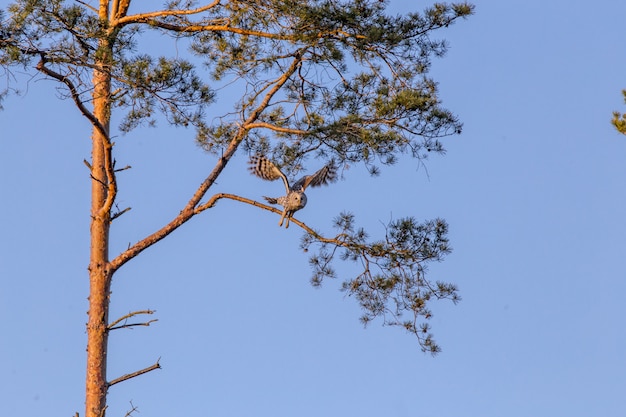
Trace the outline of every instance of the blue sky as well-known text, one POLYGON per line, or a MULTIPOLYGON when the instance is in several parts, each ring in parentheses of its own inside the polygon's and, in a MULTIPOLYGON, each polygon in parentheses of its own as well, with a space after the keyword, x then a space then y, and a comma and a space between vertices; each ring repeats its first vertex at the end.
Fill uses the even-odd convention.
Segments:
MULTIPOLYGON (((584 5, 558 0, 494 1, 476 0, 476 15, 439 33, 451 43, 448 55, 432 67, 445 104, 464 121, 463 135, 445 139, 447 156, 431 158, 426 170, 407 158, 372 180, 359 168, 351 169, 338 184, 309 191, 309 204, 296 217, 329 232, 332 218, 347 209, 375 236, 383 233, 381 222, 411 214, 419 219, 446 218, 454 251, 443 263, 431 266, 431 277, 459 284, 462 303, 436 302, 432 327, 443 352, 435 358, 421 353, 413 336, 375 322, 363 330, 356 303, 339 291, 340 281, 327 281, 321 289, 311 288, 306 254, 299 249, 300 230, 278 228, 276 215, 225 200, 119 270, 113 285, 111 318, 150 307, 159 321, 151 327, 112 332, 110 350, 110 379, 160 361, 163 369, 110 388, 108 416, 123 416, 133 403, 143 416, 406 416, 433 417, 624 416, 626 388, 625 222, 626 139, 610 126, 611 111, 625 111, 620 92, 626 85, 626 54, 623 49, 625 2, 602 0, 584 5)), ((32 80, 25 96, 8 98, 0 115, 0 186, 2 190, 0 256, 0 371, 3 376, 0 416, 30 416, 83 414, 89 211, 89 176, 82 161, 90 156, 89 126, 68 101, 57 100, 53 82, 32 80)), ((140 130, 116 139, 117 163, 134 167, 120 174, 119 207, 133 207, 112 226, 113 255, 174 217, 215 162, 193 144, 193 133, 160 125, 158 129, 140 130)), ((281 190, 279 184, 261 181, 245 172, 245 154, 240 152, 221 178, 215 192, 230 192, 257 199, 281 190)), ((394 11, 407 11, 413 8, 396 1, 394 11)))

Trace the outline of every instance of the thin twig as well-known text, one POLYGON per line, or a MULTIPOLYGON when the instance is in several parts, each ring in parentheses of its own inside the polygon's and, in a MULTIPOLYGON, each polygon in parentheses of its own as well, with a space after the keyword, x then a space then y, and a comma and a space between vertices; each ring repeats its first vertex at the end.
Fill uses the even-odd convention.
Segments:
POLYGON ((150 326, 150 324, 158 321, 158 319, 153 319, 146 322, 126 324, 109 328, 109 330, 113 330, 125 328, 129 328, 139 326, 150 326))
POLYGON ((110 220, 112 221, 119 217, 130 210, 131 210, 131 207, 128 207, 124 209, 115 213, 112 215, 110 220))
POLYGON ((129 374, 124 375, 111 381, 107 383, 107 387, 110 387, 116 384, 138 376, 157 369, 160 369, 161 367, 159 363, 160 357, 156 363, 148 367, 129 374))
POLYGON ((119 172, 125 170, 133 168, 129 165, 126 166, 122 168, 116 169, 115 168, 114 172, 119 172))
MULTIPOLYGON (((111 330, 115 328, 115 326, 121 322, 137 315, 146 314, 150 315, 155 313, 155 310, 141 310, 139 311, 131 312, 121 317, 108 325, 108 329, 111 330)), ((151 322, 153 321, 157 321, 155 320, 151 320, 151 322)))
POLYGON ((130 404, 132 408, 126 413, 124 417, 130 417, 132 413, 136 411, 138 412, 138 408, 130 401, 130 404))
POLYGON ((77 2, 80 4, 81 4, 88 8, 94 12, 98 13, 98 10, 92 6, 81 0, 74 0, 77 2))

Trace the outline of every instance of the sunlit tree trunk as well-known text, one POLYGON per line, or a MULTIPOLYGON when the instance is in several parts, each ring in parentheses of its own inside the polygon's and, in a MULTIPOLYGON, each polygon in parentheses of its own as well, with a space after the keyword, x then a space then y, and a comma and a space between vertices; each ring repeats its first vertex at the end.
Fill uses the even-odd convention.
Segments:
POLYGON ((90 283, 88 322, 87 328, 86 407, 85 417, 103 417, 106 409, 107 379, 106 372, 108 336, 108 320, 110 288, 112 274, 109 264, 108 254, 111 205, 115 189, 110 187, 114 184, 112 162, 110 158, 110 142, 108 137, 110 117, 110 104, 111 80, 107 67, 111 58, 111 46, 109 40, 101 40, 99 49, 98 62, 93 74, 93 114, 99 125, 94 126, 92 137, 92 162, 91 166, 92 186, 90 239, 91 238, 89 271, 90 283))

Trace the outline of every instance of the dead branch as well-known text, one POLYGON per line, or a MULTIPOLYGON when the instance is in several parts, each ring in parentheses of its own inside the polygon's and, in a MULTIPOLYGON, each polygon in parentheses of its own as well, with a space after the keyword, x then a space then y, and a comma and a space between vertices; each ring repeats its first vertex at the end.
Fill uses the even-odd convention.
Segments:
MULTIPOLYGON (((130 325, 125 324, 121 326, 115 326, 118 324, 132 317, 139 315, 145 314, 150 315, 156 312, 153 310, 141 310, 139 311, 131 312, 121 317, 108 325, 108 330, 113 330, 119 328, 130 326, 130 325)), ((149 323, 159 320, 151 320, 147 322, 148 324, 141 323, 136 325, 149 325, 149 323)))
POLYGON ((110 387, 116 384, 127 380, 141 375, 157 369, 162 369, 159 363, 160 357, 156 363, 148 367, 129 374, 124 375, 111 381, 107 383, 107 387, 110 387))
POLYGON ((119 172, 125 170, 133 168, 129 165, 126 166, 122 168, 116 169, 115 168, 114 172, 119 172))
POLYGON ((150 326, 151 323, 156 322, 159 320, 157 319, 153 319, 146 322, 138 323, 134 323, 126 324, 109 328, 108 330, 113 330, 125 328, 129 328, 139 326, 150 326))
POLYGON ((131 207, 128 207, 122 210, 118 211, 111 216, 110 220, 112 221, 119 217, 125 213, 131 210, 131 207))
POLYGON ((124 417, 129 417, 131 416, 133 412, 139 412, 137 407, 130 401, 131 409, 126 413, 124 417))

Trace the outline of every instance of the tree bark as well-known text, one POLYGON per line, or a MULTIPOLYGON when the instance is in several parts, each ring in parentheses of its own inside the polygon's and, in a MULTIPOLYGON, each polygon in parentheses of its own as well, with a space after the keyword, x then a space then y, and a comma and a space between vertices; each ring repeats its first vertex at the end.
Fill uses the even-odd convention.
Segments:
POLYGON ((110 122, 110 100, 111 80, 108 69, 108 62, 111 58, 111 43, 104 38, 100 43, 99 54, 99 61, 93 74, 93 114, 100 126, 94 125, 92 137, 92 162, 91 166, 92 194, 90 235, 91 241, 89 271, 90 286, 87 331, 86 401, 85 417, 104 417, 106 408, 107 382, 106 374, 108 335, 108 318, 112 272, 109 263, 108 255, 111 204, 115 193, 112 162, 110 157, 111 145, 108 135, 110 122))

